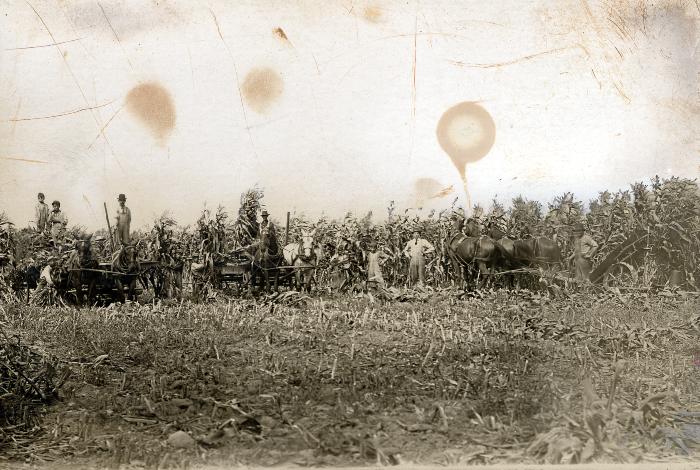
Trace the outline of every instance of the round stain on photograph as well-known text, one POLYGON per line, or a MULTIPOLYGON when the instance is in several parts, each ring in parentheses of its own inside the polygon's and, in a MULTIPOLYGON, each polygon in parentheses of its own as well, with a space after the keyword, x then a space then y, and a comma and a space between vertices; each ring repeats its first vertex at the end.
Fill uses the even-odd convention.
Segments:
POLYGON ((477 161, 487 155, 495 141, 495 124, 490 114, 481 106, 474 102, 462 102, 448 109, 442 116, 438 123, 436 131, 439 144, 449 156, 464 179, 466 165, 477 161))
POLYGON ((176 120, 176 113, 174 104, 171 96, 167 89, 157 83, 149 82, 136 86, 130 90, 126 97, 125 101, 127 109, 151 132, 153 136, 160 140, 164 139, 171 133, 174 128, 176 120))
POLYGON ((283 92, 284 84, 282 79, 276 71, 267 67, 252 69, 246 76, 241 86, 241 90, 245 101, 248 106, 261 115, 266 112, 283 92))

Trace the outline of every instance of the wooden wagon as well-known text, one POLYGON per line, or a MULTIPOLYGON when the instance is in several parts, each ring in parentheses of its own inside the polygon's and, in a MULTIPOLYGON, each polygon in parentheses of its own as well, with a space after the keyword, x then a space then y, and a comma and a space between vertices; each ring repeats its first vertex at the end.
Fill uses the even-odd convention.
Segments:
MULTIPOLYGON (((129 291, 130 284, 135 280, 137 283, 134 293, 137 296, 142 294, 148 290, 148 286, 143 277, 144 273, 155 268, 160 264, 156 261, 146 260, 139 261, 140 268, 139 272, 127 274, 113 271, 111 263, 107 262, 99 262, 96 268, 78 268, 71 270, 80 273, 81 288, 87 293, 91 283, 94 282, 93 289, 93 301, 101 303, 109 303, 117 301, 123 298, 129 291), (122 288, 122 292, 119 291, 118 279, 121 280, 122 288)), ((64 294, 69 294, 76 295, 76 289, 70 285, 64 294)))
POLYGON ((245 285, 246 287, 250 281, 251 260, 241 257, 225 261, 219 262, 214 265, 216 281, 219 287, 226 287, 235 286, 236 291, 240 293, 245 285))
MULTIPOLYGON (((234 257, 226 260, 222 260, 214 263, 213 270, 202 269, 192 270, 192 279, 193 291, 196 295, 205 291, 207 286, 219 289, 233 288, 236 294, 252 291, 256 286, 250 285, 253 280, 252 271, 252 263, 250 259, 245 257, 234 257)), ((281 265, 266 269, 271 283, 276 291, 281 287, 291 287, 296 279, 296 271, 301 268, 294 266, 281 265)))
MULTIPOLYGON (((243 287, 250 288, 255 288, 250 284, 252 281, 252 264, 250 260, 246 258, 241 258, 230 261, 215 264, 215 269, 218 280, 221 286, 226 286, 235 285, 239 293, 243 287)), ((276 291, 281 286, 291 286, 295 280, 296 272, 299 268, 294 266, 281 265, 267 269, 268 275, 276 291)))

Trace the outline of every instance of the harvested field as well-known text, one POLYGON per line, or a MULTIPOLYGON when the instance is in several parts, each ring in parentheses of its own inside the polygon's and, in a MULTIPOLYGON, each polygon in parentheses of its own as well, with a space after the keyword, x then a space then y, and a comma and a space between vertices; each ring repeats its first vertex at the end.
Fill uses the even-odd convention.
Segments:
MULTIPOLYGON (((56 399, 39 400, 11 425, 2 422, 3 466, 24 462, 44 466, 61 464, 175 468, 201 463, 338 466, 406 463, 437 464, 623 462, 696 459, 700 413, 696 390, 700 377, 698 297, 671 291, 652 296, 645 293, 571 293, 557 299, 541 294, 500 290, 462 299, 445 289, 423 302, 381 302, 367 296, 314 298, 305 304, 219 298, 215 303, 166 302, 141 305, 134 303, 91 309, 42 308, 9 303, 0 307, 4 335, 2 387, 11 381, 8 370, 23 368, 22 361, 8 362, 9 344, 27 344, 55 370, 56 399)), ((3 390, 5 401, 13 391, 3 390)))

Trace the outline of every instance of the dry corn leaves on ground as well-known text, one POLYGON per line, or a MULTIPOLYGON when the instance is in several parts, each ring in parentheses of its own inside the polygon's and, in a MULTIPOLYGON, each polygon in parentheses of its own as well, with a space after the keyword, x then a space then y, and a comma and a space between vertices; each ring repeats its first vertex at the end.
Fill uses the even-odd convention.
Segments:
POLYGON ((119 463, 177 468, 182 462, 295 463, 306 465, 410 462, 435 463, 635 461, 697 458, 699 417, 695 390, 700 369, 698 299, 687 295, 654 296, 637 292, 599 297, 582 292, 560 299, 537 293, 496 291, 466 299, 445 295, 434 303, 398 302, 344 296, 313 298, 301 304, 242 301, 222 298, 209 305, 182 303, 140 305, 134 304, 82 310, 3 305, 2 398, 26 402, 25 411, 2 423, 3 456, 13 461, 119 463), (15 387, 17 373, 36 383, 40 393, 26 380, 20 389, 15 387))

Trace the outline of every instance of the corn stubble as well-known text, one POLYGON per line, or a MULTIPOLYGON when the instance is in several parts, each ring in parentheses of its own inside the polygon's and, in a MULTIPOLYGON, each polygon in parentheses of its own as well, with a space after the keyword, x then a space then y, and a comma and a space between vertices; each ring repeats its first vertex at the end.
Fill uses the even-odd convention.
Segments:
POLYGON ((561 462, 641 461, 697 458, 697 432, 700 416, 695 393, 698 372, 692 349, 698 338, 698 299, 687 295, 654 296, 637 292, 593 296, 582 291, 562 300, 543 294, 500 290, 462 301, 447 293, 431 303, 386 302, 364 296, 311 298, 302 303, 217 300, 205 305, 186 302, 135 304, 78 310, 14 305, 2 306, 3 345, 0 349, 3 455, 13 461, 63 461, 141 465, 150 468, 181 468, 185 462, 220 461, 254 464, 294 463, 312 465, 424 463, 561 462), (21 349, 26 344, 42 344, 30 354, 21 349))

